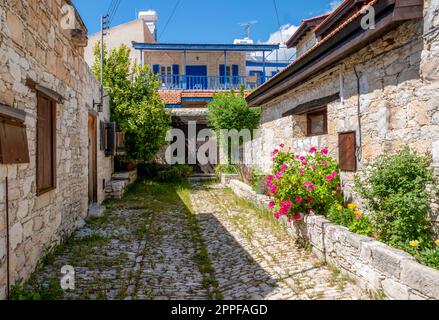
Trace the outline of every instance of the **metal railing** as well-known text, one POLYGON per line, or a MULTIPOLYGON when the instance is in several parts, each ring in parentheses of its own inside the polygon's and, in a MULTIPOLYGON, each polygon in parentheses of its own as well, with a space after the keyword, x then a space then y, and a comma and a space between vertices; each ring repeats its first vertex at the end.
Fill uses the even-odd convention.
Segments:
POLYGON ((160 90, 233 90, 239 90, 242 88, 249 90, 254 89, 269 80, 272 77, 264 76, 201 76, 175 75, 158 75, 158 78, 161 84, 160 90))

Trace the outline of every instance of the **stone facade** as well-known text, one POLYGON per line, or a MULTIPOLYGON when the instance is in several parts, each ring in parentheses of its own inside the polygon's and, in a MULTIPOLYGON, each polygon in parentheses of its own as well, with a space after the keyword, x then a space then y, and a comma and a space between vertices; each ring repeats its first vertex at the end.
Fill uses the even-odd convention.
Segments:
MULTIPOLYGON (((368 237, 352 233, 346 228, 333 224, 322 216, 308 215, 303 222, 288 222, 286 218, 281 220, 291 235, 305 240, 312 245, 313 251, 318 257, 338 267, 344 273, 355 279, 364 288, 375 292, 382 291, 388 298, 400 300, 439 299, 439 271, 420 264, 416 261, 414 257, 400 250, 395 249, 368 237)), ((264 195, 260 195, 253 191, 250 186, 236 180, 230 180, 229 186, 237 196, 246 200, 263 210, 268 210, 268 203, 271 199, 264 195)))
MULTIPOLYGON (((439 1, 431 0, 424 3, 425 19, 406 22, 324 72, 307 80, 307 82, 294 88, 285 94, 262 105, 262 133, 247 149, 247 154, 264 154, 259 159, 257 165, 266 171, 270 170, 271 159, 270 152, 281 143, 299 152, 307 150, 312 146, 329 147, 330 154, 338 158, 338 133, 356 131, 357 145, 362 145, 357 168, 361 171, 373 159, 384 151, 393 152, 404 146, 408 146, 422 153, 432 152, 435 172, 439 175, 439 44, 437 27, 439 26, 439 1), (301 104, 332 95, 340 91, 340 99, 327 105, 328 115, 328 134, 310 137, 306 135, 306 116, 301 115, 283 117, 282 114, 301 104), (357 79, 356 72, 359 78, 360 99, 358 99, 357 79), (360 104, 360 115, 358 115, 358 100, 360 104), (361 133, 359 127, 359 117, 361 122, 361 133)), ((353 173, 343 172, 342 179, 347 193, 352 193, 353 173)), ((439 224, 438 207, 434 205, 432 219, 439 224)))
MULTIPOLYGON (((76 45, 71 36, 71 30, 61 28, 62 6, 71 3, 63 0, 2 0, 0 6, 0 102, 26 112, 26 126, 30 157, 30 163, 18 165, 0 165, 0 298, 5 298, 6 290, 6 227, 5 223, 6 211, 6 191, 9 197, 10 269, 11 284, 28 277, 44 253, 77 228, 81 219, 87 216, 88 204, 88 113, 95 115, 98 125, 100 120, 109 121, 109 106, 105 104, 103 112, 93 111, 93 102, 99 100, 99 85, 91 71, 85 62, 83 48, 76 45), (24 84, 28 78, 62 96, 64 100, 56 105, 56 189, 37 197, 36 192, 36 134, 37 92, 24 84), (9 188, 5 191, 5 176, 9 181, 9 188)), ((105 199, 105 190, 101 186, 101 179, 110 180, 112 171, 112 158, 105 156, 98 146, 97 164, 98 172, 98 201, 105 199)), ((81 22, 77 21, 78 25, 87 33, 81 22)))

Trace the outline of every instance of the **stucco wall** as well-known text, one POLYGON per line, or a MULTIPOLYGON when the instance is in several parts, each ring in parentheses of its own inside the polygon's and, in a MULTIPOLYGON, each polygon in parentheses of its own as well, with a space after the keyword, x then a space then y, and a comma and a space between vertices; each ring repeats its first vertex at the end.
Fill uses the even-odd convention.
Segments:
MULTIPOLYGON (((6 290, 6 229, 5 176, 9 181, 9 186, 10 246, 10 263, 12 283, 20 279, 25 279, 34 269, 37 262, 47 250, 76 228, 81 218, 86 217, 88 206, 88 138, 87 118, 89 111, 93 112, 93 101, 99 101, 99 85, 83 58, 83 49, 73 45, 69 30, 62 29, 60 25, 60 8, 65 2, 53 0, 45 1, 5 0, 0 3, 0 102, 26 112, 27 133, 31 163, 18 165, 0 165, 0 298, 4 298, 6 290), (63 96, 65 100, 56 106, 56 168, 57 174, 56 189, 37 198, 36 193, 36 121, 37 103, 36 92, 25 85, 27 77, 63 96)), ((104 158, 102 151, 98 151, 99 178, 110 179, 112 158, 104 158)), ((103 113, 98 113, 98 120, 109 119, 109 109, 107 104, 103 113)), ((99 201, 105 196, 100 191, 99 201)))
MULTIPOLYGON (((195 65, 207 65, 207 76, 219 76, 219 65, 224 64, 224 54, 216 52, 202 52, 198 53, 192 52, 188 52, 186 57, 187 61, 186 65, 190 66, 195 65)), ((183 74, 184 58, 184 53, 180 52, 144 52, 144 63, 151 66, 155 64, 172 66, 174 64, 178 64, 180 67, 180 74, 183 74)), ((246 53, 230 52, 227 55, 227 65, 231 65, 235 64, 239 65, 239 76, 246 76, 246 69, 245 65, 246 57, 246 53)))
MULTIPOLYGON (((147 43, 154 43, 155 41, 153 36, 147 27, 144 20, 138 19, 112 28, 106 32, 104 42, 108 51, 119 48, 123 44, 130 48, 130 59, 134 62, 140 63, 140 53, 132 47, 132 42, 147 43)), ((93 49, 97 43, 101 40, 101 33, 97 33, 89 36, 88 46, 85 49, 85 60, 90 67, 94 64, 95 58, 93 53, 93 49)))

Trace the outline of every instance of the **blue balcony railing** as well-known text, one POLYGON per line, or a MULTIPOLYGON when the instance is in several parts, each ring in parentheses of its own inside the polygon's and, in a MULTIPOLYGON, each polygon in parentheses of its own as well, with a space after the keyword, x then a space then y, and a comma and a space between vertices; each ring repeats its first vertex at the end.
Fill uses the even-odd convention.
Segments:
POLYGON ((232 90, 238 90, 242 88, 249 90, 254 89, 269 80, 272 77, 250 76, 207 76, 199 76, 177 75, 157 75, 161 84, 160 90, 232 90))

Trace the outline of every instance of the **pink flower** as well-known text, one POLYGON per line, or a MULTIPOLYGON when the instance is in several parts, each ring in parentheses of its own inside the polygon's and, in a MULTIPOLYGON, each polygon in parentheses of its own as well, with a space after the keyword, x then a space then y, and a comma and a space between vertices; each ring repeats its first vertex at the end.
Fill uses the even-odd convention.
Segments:
POLYGON ((274 149, 272 152, 272 155, 275 155, 279 153, 279 150, 278 149, 274 149))
POLYGON ((301 220, 302 216, 300 213, 298 213, 294 215, 293 218, 296 222, 297 221, 301 220))
POLYGON ((276 178, 279 180, 282 176, 282 172, 277 172, 276 174, 276 178))
POLYGON ((291 207, 292 205, 292 201, 290 200, 285 200, 281 201, 280 205, 283 207, 291 207))
POLYGON ((267 186, 270 187, 273 185, 272 181, 268 180, 266 183, 267 186))
POLYGON ((296 201, 297 203, 301 203, 303 200, 304 199, 300 197, 296 197, 296 201))
POLYGON ((280 219, 280 215, 277 211, 275 214, 274 212, 274 218, 278 220, 280 219))
POLYGON ((302 164, 304 166, 308 165, 307 164, 307 161, 303 161, 302 164))
POLYGON ((323 166, 328 166, 329 164, 329 163, 325 161, 320 164, 323 166))
POLYGON ((328 149, 327 148, 323 148, 321 151, 322 156, 323 155, 327 155, 328 153, 328 149))
POLYGON ((267 178, 268 181, 269 179, 269 181, 274 179, 273 175, 269 175, 265 178, 267 178))
POLYGON ((268 205, 270 209, 273 209, 275 206, 275 202, 274 201, 270 201, 269 205, 268 205))
POLYGON ((312 147, 309 151, 309 153, 313 154, 314 153, 318 150, 314 147, 312 147))
POLYGON ((334 171, 333 170, 332 175, 334 178, 337 177, 338 173, 337 171, 334 171))
POLYGON ((355 215, 356 220, 360 220, 362 216, 361 214, 356 214, 358 215, 355 215))
POLYGON ((289 207, 282 207, 279 212, 281 215, 287 215, 290 209, 289 207))
POLYGON ((288 217, 288 221, 290 224, 292 220, 290 220, 292 219, 288 217))
POLYGON ((304 170, 299 170, 299 174, 302 175, 304 174, 304 170))
POLYGON ((299 159, 299 160, 304 161, 306 158, 304 156, 300 156, 299 159))
POLYGON ((274 185, 273 184, 270 188, 270 192, 274 194, 277 190, 278 188, 278 187, 274 185))
POLYGON ((315 166, 314 164, 312 167, 313 170, 316 170, 317 168, 316 164, 315 166))
POLYGON ((281 147, 279 148, 284 148, 286 146, 283 144, 278 145, 281 147))
POLYGON ((328 182, 333 180, 335 178, 331 175, 330 175, 328 176, 327 176, 325 180, 328 182))
POLYGON ((287 167, 286 163, 285 165, 284 163, 281 168, 281 171, 284 172, 286 171, 287 167))

